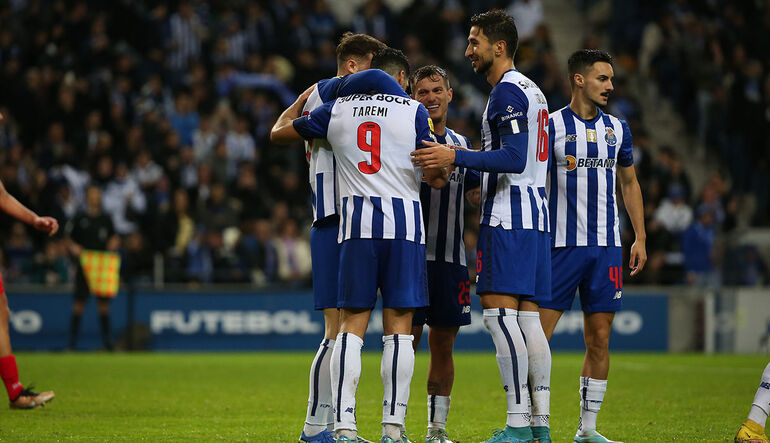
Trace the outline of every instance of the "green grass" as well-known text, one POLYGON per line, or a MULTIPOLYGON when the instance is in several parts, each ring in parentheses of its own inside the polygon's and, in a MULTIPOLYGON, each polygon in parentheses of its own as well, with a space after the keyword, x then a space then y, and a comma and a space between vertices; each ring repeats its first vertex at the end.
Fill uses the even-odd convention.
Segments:
MULTIPOLYGON (((307 396, 307 376, 311 353, 103 354, 42 354, 18 353, 17 357, 23 382, 35 381, 41 389, 55 389, 58 398, 47 407, 32 411, 16 411, 0 408, 0 441, 215 441, 296 442, 303 422, 307 396)), ((746 415, 768 357, 762 356, 631 354, 613 353, 609 387, 598 423, 601 431, 610 437, 628 442, 651 441, 730 441, 746 415)), ((448 429, 457 442, 478 442, 488 437, 492 429, 504 425, 505 402, 493 353, 464 353, 456 355, 456 377, 448 429)), ((576 354, 554 354, 552 375, 551 422, 555 442, 570 442, 578 421, 578 378, 583 356, 576 354)), ((379 374, 379 354, 365 353, 357 412, 361 435, 372 440, 380 435, 382 389, 379 374)), ((407 427, 415 443, 423 441, 427 413, 425 388, 428 354, 417 355, 407 427)))

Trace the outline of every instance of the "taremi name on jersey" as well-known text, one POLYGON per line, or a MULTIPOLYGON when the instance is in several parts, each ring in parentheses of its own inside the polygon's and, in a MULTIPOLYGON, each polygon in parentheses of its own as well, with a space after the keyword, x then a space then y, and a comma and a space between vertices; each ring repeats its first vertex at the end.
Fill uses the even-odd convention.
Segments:
POLYGON ((332 147, 337 162, 338 192, 341 219, 338 240, 342 245, 340 268, 338 307, 366 308, 375 306, 377 287, 382 290, 384 307, 419 307, 427 304, 425 289, 425 239, 420 198, 421 169, 413 166, 409 154, 425 140, 431 140, 430 121, 427 111, 419 102, 401 96, 385 94, 353 94, 325 104, 302 118, 295 120, 294 127, 305 138, 326 138, 332 147), (372 264, 346 245, 347 241, 360 239, 406 241, 373 248, 389 248, 389 252, 380 254, 380 262, 372 264), (388 265, 381 261, 389 256, 388 265), (391 267, 393 272, 382 272, 391 267))

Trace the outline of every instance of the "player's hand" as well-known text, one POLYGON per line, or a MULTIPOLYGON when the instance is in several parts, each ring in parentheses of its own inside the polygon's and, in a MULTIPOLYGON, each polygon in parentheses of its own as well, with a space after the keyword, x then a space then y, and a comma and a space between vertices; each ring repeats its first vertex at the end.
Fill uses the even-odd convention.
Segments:
POLYGON ((306 102, 316 86, 316 84, 313 84, 302 93, 297 99, 295 103, 300 109, 304 108, 306 102))
POLYGON ((645 265, 647 260, 646 246, 644 240, 636 240, 631 247, 630 254, 630 258, 629 267, 631 271, 629 276, 634 276, 640 272, 641 272, 645 265))
POLYGON ((58 231, 59 227, 57 220, 51 217, 38 217, 33 221, 32 225, 35 229, 46 233, 50 236, 54 235, 58 231))
POLYGON ((455 159, 455 152, 453 148, 447 145, 443 145, 432 141, 427 141, 423 140, 422 143, 428 148, 419 149, 411 152, 412 162, 415 166, 426 168, 442 168, 447 167, 453 164, 455 159))

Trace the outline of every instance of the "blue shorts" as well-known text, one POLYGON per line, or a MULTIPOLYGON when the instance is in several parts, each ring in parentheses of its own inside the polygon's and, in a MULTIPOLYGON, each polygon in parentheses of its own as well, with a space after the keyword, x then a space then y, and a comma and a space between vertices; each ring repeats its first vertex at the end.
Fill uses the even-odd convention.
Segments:
POLYGON ((338 275, 340 255, 340 246, 337 241, 338 231, 338 223, 326 226, 312 227, 310 235, 314 304, 315 309, 319 310, 337 307, 338 287, 338 275))
POLYGON ((539 307, 557 310, 570 310, 577 290, 579 290, 582 310, 586 312, 616 312, 622 308, 622 247, 581 246, 553 248, 551 252, 552 268, 552 301, 543 303, 539 307))
POLYGON ((342 242, 340 256, 339 293, 337 301, 337 308, 372 308, 376 305, 378 287, 382 295, 384 308, 414 308, 428 306, 425 245, 418 244, 408 240, 390 239, 349 239, 342 242))
POLYGON ((471 324, 470 301, 470 285, 467 267, 454 263, 449 263, 442 261, 427 261, 428 292, 430 305, 424 308, 420 308, 415 311, 412 324, 417 326, 426 325, 439 327, 456 327, 471 324))
POLYGON ((525 296, 529 301, 540 303, 550 300, 551 294, 551 274, 550 235, 546 232, 526 229, 505 229, 501 227, 491 227, 482 224, 480 227, 477 248, 477 294, 496 293, 525 296))

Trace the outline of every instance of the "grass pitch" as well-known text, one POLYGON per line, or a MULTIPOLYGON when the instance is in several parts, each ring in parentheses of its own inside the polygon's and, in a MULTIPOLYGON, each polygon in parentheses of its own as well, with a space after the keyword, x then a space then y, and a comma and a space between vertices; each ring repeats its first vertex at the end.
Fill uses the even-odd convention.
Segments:
MULTIPOLYGON (((55 389, 57 397, 48 407, 31 411, 0 409, 0 441, 214 441, 297 442, 306 409, 308 371, 312 353, 254 353, 88 354, 16 354, 23 383, 36 382, 40 390, 55 389)), ((609 385, 597 426, 607 436, 630 443, 644 441, 729 442, 746 416, 768 356, 717 356, 613 353, 609 385)), ((456 355, 456 374, 448 430, 456 442, 479 442, 489 437, 494 428, 504 426, 505 399, 493 353, 461 353, 456 355)), ((553 358, 551 412, 551 423, 554 442, 571 442, 578 422, 578 379, 583 355, 556 353, 553 358)), ((382 392, 379 374, 380 354, 365 353, 356 415, 362 437, 379 440, 382 392)), ((406 426, 413 442, 423 442, 427 415, 425 385, 429 354, 418 352, 406 426)))

